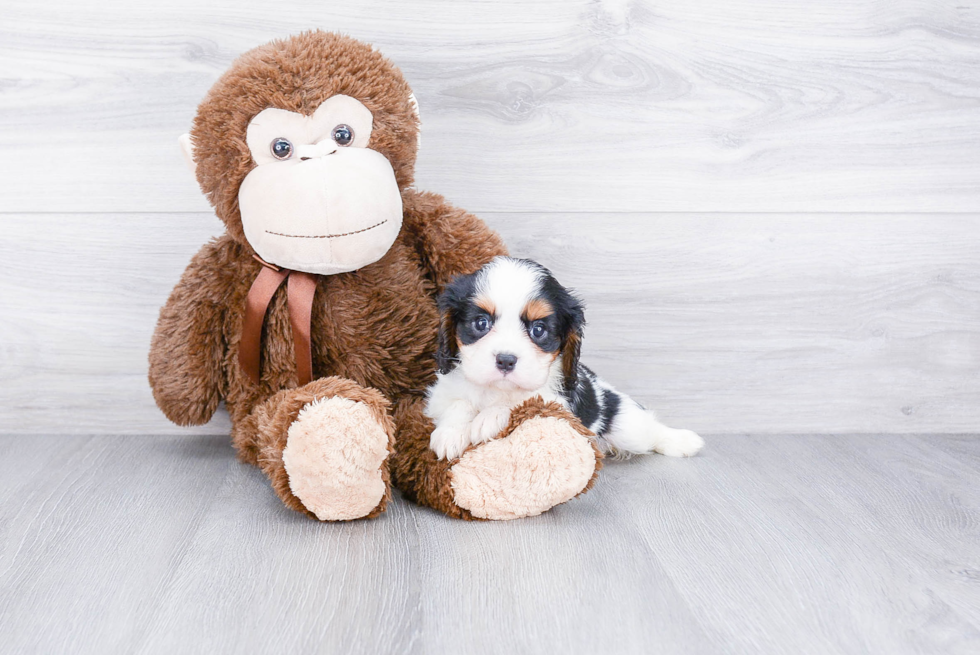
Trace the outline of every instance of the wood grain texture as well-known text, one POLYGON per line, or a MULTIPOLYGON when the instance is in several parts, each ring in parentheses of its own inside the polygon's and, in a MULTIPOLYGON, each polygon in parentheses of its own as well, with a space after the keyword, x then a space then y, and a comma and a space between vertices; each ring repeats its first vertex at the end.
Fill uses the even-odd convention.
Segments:
MULTIPOLYGON (((980 420, 980 269, 976 247, 980 237, 980 220, 973 216, 919 215, 774 215, 488 214, 484 218, 505 237, 515 255, 534 258, 553 268, 559 280, 578 291, 588 305, 584 360, 606 379, 655 409, 669 423, 709 433, 778 432, 970 432, 980 420)), ((147 349, 158 311, 193 253, 220 227, 215 217, 203 214, 6 215, 0 246, 0 433, 189 433, 168 423, 153 404, 146 380, 147 349)), ((223 412, 212 424, 191 432, 228 434, 223 412)))
POLYGON ((217 437, 60 436, 0 437, 0 614, 2 652, 141 653, 209 652, 482 653, 814 653, 975 653, 980 647, 980 550, 980 493, 973 482, 980 473, 980 440, 973 436, 712 436, 701 456, 685 461, 654 456, 607 464, 594 491, 541 517, 505 523, 460 523, 397 498, 379 520, 320 525, 283 509, 258 471, 236 462, 226 441, 217 437))
POLYGON ((474 211, 980 212, 980 6, 946 0, 848 0, 687 3, 681 0, 562 0, 459 3, 451 0, 263 3, 239 0, 204 3, 176 0, 150 5, 6 0, 0 30, 0 150, 0 176, 5 181, 0 212, 74 212, 203 211, 206 206, 180 159, 174 139, 188 129, 197 102, 236 55, 267 40, 314 27, 344 31, 375 44, 401 66, 420 100, 425 125, 417 181, 474 211))
POLYGON ((733 2, 593 0, 282 2, 169 0, 154 4, 5 0, 0 16, 0 449, 0 653, 366 652, 375 653, 977 653, 980 649, 980 321, 980 5, 949 0, 733 2), (514 254, 541 260, 589 304, 584 359, 605 378, 659 411, 667 422, 709 435, 704 454, 685 462, 656 456, 607 464, 594 491, 541 517, 503 524, 456 522, 398 498, 378 521, 320 525, 284 510, 259 472, 234 461, 223 410, 210 425, 188 431, 168 424, 153 404, 146 380, 146 353, 158 310, 192 254, 220 230, 175 147, 202 96, 234 57, 255 45, 311 27, 340 30, 374 43, 402 68, 420 100, 424 128, 417 182, 480 214, 504 236, 514 254))

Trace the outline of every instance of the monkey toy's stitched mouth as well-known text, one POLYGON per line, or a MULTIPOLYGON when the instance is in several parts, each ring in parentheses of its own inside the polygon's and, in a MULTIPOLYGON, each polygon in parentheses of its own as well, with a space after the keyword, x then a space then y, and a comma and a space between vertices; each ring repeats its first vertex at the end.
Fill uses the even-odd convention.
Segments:
POLYGON ((265 232, 272 235, 294 238, 321 239, 325 239, 341 237, 362 233, 380 226, 388 222, 386 218, 385 220, 371 226, 358 230, 340 234, 320 235, 294 235, 274 232, 267 230, 265 232))

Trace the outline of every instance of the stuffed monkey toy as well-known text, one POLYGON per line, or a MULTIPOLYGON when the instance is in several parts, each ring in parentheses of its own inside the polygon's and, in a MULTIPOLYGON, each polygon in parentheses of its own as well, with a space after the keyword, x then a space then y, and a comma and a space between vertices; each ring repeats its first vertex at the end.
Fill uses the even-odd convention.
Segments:
POLYGON ((536 515, 585 491, 595 481, 601 458, 582 423, 563 408, 534 398, 513 411, 509 424, 495 440, 471 447, 453 461, 440 460, 428 447, 432 424, 423 414, 426 390, 434 378, 439 323, 436 296, 454 276, 471 273, 506 250, 499 237, 477 218, 446 203, 441 196, 412 189, 419 125, 414 96, 398 69, 368 45, 341 35, 315 31, 260 46, 237 59, 201 102, 190 132, 179 140, 203 191, 227 230, 195 255, 160 313, 149 355, 149 379, 156 403, 170 420, 183 426, 207 423, 223 399, 231 418, 233 443, 241 460, 261 468, 285 506, 324 521, 375 517, 385 510, 393 483, 406 497, 457 518, 507 519, 536 515))

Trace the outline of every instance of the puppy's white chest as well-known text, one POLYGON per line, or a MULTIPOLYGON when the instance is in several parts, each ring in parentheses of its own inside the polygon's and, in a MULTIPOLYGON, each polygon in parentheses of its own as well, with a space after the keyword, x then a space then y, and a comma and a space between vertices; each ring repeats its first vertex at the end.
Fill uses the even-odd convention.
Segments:
POLYGON ((447 374, 438 376, 437 381, 430 389, 425 413, 436 425, 430 440, 430 446, 440 458, 452 459, 459 456, 469 446, 493 439, 508 425, 511 410, 530 398, 540 396, 546 401, 558 401, 565 404, 563 399, 548 387, 534 390, 505 389, 473 384, 467 380, 461 370, 457 369, 447 374))

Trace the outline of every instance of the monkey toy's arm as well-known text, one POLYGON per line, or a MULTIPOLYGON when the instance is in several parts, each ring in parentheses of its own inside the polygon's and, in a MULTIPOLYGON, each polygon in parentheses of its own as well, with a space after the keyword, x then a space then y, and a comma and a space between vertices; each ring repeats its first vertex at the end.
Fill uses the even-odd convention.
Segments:
POLYGON ((199 425, 208 422, 218 407, 221 396, 221 363, 224 346, 222 326, 224 310, 223 299, 225 294, 214 274, 220 240, 205 245, 193 258, 162 309, 152 338, 149 356, 149 380, 156 403, 169 419, 179 425, 199 425))
POLYGON ((455 275, 473 273, 496 256, 508 254, 501 238, 478 218, 449 204, 440 195, 409 190, 403 193, 404 217, 404 229, 414 238, 416 247, 431 278, 436 284, 439 293, 455 275))

